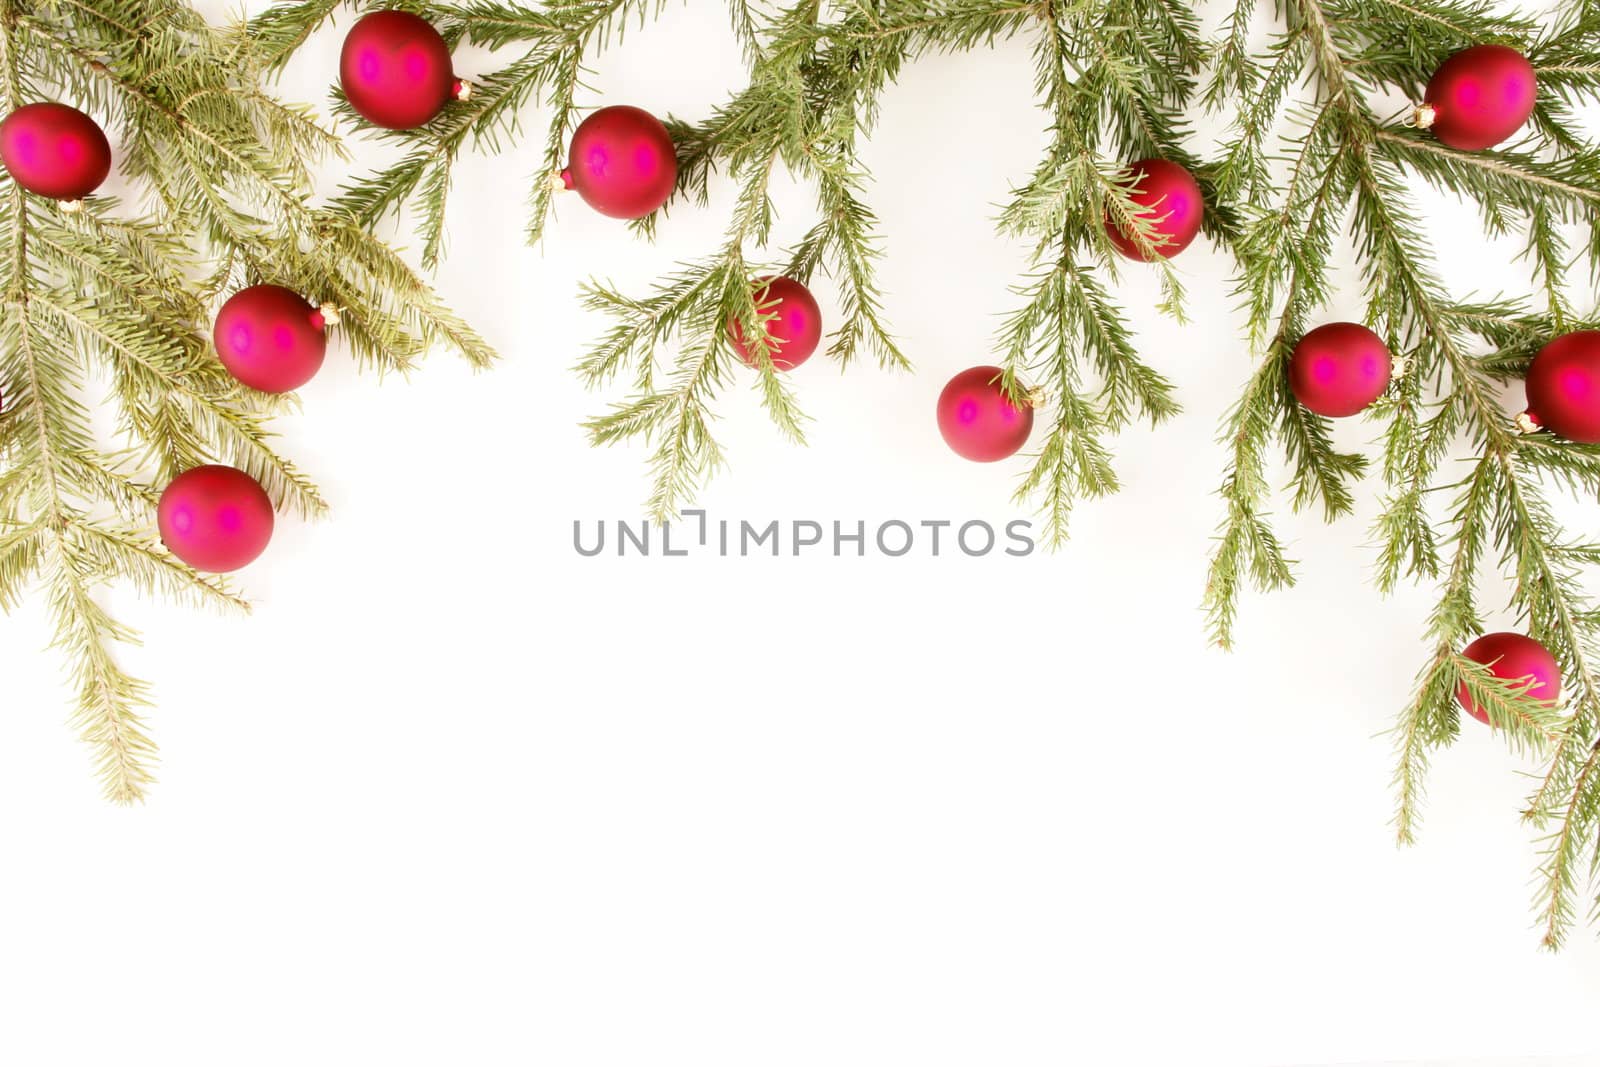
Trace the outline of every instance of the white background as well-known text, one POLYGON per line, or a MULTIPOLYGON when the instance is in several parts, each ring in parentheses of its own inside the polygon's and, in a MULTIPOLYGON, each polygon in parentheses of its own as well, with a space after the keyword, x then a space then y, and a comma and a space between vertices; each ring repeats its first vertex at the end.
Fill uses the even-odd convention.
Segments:
MULTIPOLYGON (((128 811, 104 804, 64 720, 69 696, 37 601, 0 623, 7 709, 0 730, 0 1062, 23 1064, 803 1064, 1306 1063, 1595 1053, 1600 954, 1588 929, 1560 956, 1538 952, 1528 904, 1535 850, 1517 816, 1531 769, 1475 724, 1436 763, 1421 848, 1392 846, 1389 725, 1410 691, 1431 590, 1381 600, 1368 586, 1373 484, 1357 516, 1331 527, 1278 510, 1302 578, 1293 592, 1246 601, 1236 654, 1209 649, 1198 609, 1223 463, 1216 426, 1253 366, 1230 308, 1228 263, 1203 240, 1182 257, 1195 322, 1184 328, 1149 313, 1154 279, 1135 269, 1120 284, 1144 353, 1182 388, 1183 416, 1118 441, 1122 495, 1082 507, 1067 551, 1028 558, 579 558, 571 548, 572 521, 636 517, 644 492, 642 450, 588 448, 576 423, 622 394, 586 395, 568 369, 603 323, 575 306, 579 281, 598 273, 637 293, 670 264, 717 248, 730 198, 673 211, 653 248, 567 198, 542 251, 519 241, 545 113, 532 110, 524 148, 461 162, 440 289, 505 355, 486 375, 441 354, 409 382, 360 377, 336 353, 282 429, 285 447, 326 486, 336 514, 313 526, 282 518, 272 548, 242 576, 259 608, 241 621, 108 595, 147 640, 123 660, 157 685, 161 781, 148 805, 128 811)), ((701 499, 716 519, 1007 519, 1022 460, 985 467, 959 461, 937 437, 933 399, 953 372, 984 361, 1025 249, 992 234, 994 207, 1032 168, 1045 140, 1023 41, 916 63, 889 94, 867 157, 887 241, 887 311, 919 369, 914 376, 812 361, 792 377, 814 422, 808 450, 782 444, 746 384, 721 398, 719 431, 735 465, 701 499)), ((695 3, 601 57, 584 100, 701 117, 744 77, 720 5, 695 3)), ((1459 204, 1425 207, 1458 291, 1520 285, 1459 204)), ((323 104, 347 17, 307 48, 281 86, 285 97, 323 104)), ((781 188, 782 239, 810 224, 809 194, 781 188)), ((471 77, 494 62, 463 49, 457 71, 471 77)), ((1356 284, 1328 317, 1360 316, 1356 284)), ((1354 446, 1377 434, 1359 420, 1339 431, 1354 446)), ((388 157, 355 137, 361 167, 388 157)))

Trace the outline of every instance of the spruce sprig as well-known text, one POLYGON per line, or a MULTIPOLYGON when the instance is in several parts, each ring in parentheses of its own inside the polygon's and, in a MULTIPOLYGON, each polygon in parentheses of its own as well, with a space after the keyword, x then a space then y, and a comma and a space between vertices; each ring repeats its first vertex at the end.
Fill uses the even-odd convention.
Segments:
POLYGON ((1595 724, 1600 708, 1594 677, 1596 614, 1577 577, 1591 546, 1567 543, 1546 502, 1551 485, 1592 493, 1600 483, 1600 450, 1519 433, 1497 395, 1497 382, 1520 372, 1539 345, 1561 330, 1578 328, 1568 279, 1573 235, 1592 251, 1600 222, 1600 153, 1577 129, 1570 104, 1600 92, 1600 71, 1583 71, 1572 55, 1594 39, 1591 9, 1549 32, 1485 3, 1290 0, 1282 7, 1283 30, 1264 55, 1246 56, 1239 43, 1253 4, 1238 7, 1210 90, 1211 103, 1244 100, 1220 172, 1220 190, 1248 204, 1238 289, 1263 360, 1226 424, 1231 463, 1221 491, 1226 510, 1205 600, 1218 643, 1230 643, 1242 584, 1274 588, 1293 582, 1292 568, 1267 518, 1269 453, 1276 438, 1289 465, 1293 507, 1319 506, 1328 520, 1347 514, 1370 457, 1335 450, 1328 421, 1301 409, 1286 386, 1285 367, 1291 346, 1316 321, 1332 290, 1331 256, 1348 234, 1365 279, 1366 319, 1406 361, 1373 417, 1384 425, 1380 463, 1387 496, 1374 530, 1378 551, 1377 585, 1386 591, 1402 580, 1439 581, 1441 593, 1427 632, 1434 649, 1395 728, 1398 837, 1414 840, 1430 749, 1452 742, 1459 730, 1458 687, 1468 691, 1507 742, 1549 759, 1548 772, 1529 806, 1529 819, 1552 830, 1537 897, 1544 941, 1556 947, 1573 921, 1580 865, 1596 855, 1595 724), (1386 94, 1420 100, 1425 75, 1459 48, 1484 42, 1512 43, 1540 67, 1541 97, 1531 135, 1504 150, 1465 154, 1376 111, 1372 102, 1386 94), (1439 281, 1413 199, 1416 185, 1475 204, 1487 234, 1521 234, 1531 291, 1489 300, 1456 298, 1439 281), (1499 568, 1511 581, 1510 606, 1561 664, 1566 682, 1566 712, 1462 658, 1459 650, 1483 629, 1475 589, 1482 569, 1499 568), (1443 474, 1454 446, 1463 441, 1477 453, 1465 477, 1443 474), (1287 106, 1292 83, 1309 77, 1314 99, 1298 107, 1287 106), (1430 511, 1438 488, 1453 499, 1442 517, 1430 511))
POLYGON ((1047 431, 1042 447, 1016 493, 1018 501, 1041 501, 1048 545, 1064 543, 1073 502, 1117 490, 1108 437, 1138 417, 1157 424, 1180 410, 1170 382, 1139 356, 1126 318, 1106 282, 1118 276, 1118 256, 1104 229, 1109 218, 1146 253, 1162 276, 1166 311, 1181 316, 1182 291, 1178 276, 1158 253, 1157 219, 1132 202, 1133 182, 1122 168, 1131 160, 1158 156, 1185 165, 1208 190, 1205 229, 1214 236, 1230 241, 1235 223, 1210 190, 1211 172, 1184 147, 1188 128, 1182 115, 1208 53, 1188 4, 1114 0, 1110 2, 1057 2, 1041 6, 1034 53, 1037 91, 1054 133, 1044 160, 1001 212, 1001 231, 1034 241, 1034 271, 1015 291, 1025 302, 1005 320, 998 339, 1006 385, 1018 402, 1028 402, 1027 386, 1043 390, 1047 431))
POLYGON ((39 100, 61 99, 87 110, 106 127, 142 206, 96 195, 74 214, 0 176, 0 290, 7 308, 0 329, 0 605, 14 604, 31 586, 42 589, 76 689, 73 723, 90 746, 107 796, 123 804, 141 799, 152 778, 156 752, 145 723, 151 691, 117 665, 116 646, 138 640, 96 600, 102 586, 121 581, 145 593, 239 612, 249 607, 230 582, 195 572, 168 554, 152 533, 159 488, 179 472, 205 462, 233 463, 261 482, 278 509, 313 517, 327 507, 316 486, 278 449, 269 420, 294 400, 255 393, 235 383, 209 349, 214 304, 240 286, 260 281, 279 283, 344 309, 341 345, 362 363, 402 371, 435 343, 453 346, 477 365, 493 355, 394 251, 372 237, 347 212, 310 203, 308 165, 339 150, 337 140, 302 111, 264 93, 244 33, 210 27, 184 3, 167 0, 75 0, 70 4, 5 0, 0 3, 0 112, 39 100), (114 411, 110 438, 93 412, 114 411))

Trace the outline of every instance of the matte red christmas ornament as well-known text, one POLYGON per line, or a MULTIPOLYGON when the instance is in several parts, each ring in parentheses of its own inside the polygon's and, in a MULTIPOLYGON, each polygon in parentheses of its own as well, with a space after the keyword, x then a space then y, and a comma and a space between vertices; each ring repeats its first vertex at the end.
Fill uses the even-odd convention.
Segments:
POLYGON ((340 85, 351 106, 370 123, 389 129, 415 129, 432 120, 451 98, 466 95, 466 85, 454 77, 449 47, 430 23, 410 12, 386 10, 374 12, 359 19, 345 38, 340 59, 340 85))
MULTIPOLYGON (((785 277, 758 279, 761 287, 754 295, 754 302, 760 314, 773 316, 766 322, 766 332, 771 344, 768 350, 774 369, 780 371, 790 370, 804 363, 817 350, 822 334, 822 318, 818 304, 808 289, 798 281, 785 277)), ((746 347, 739 321, 729 321, 728 332, 733 349, 747 365, 757 366, 757 356, 746 347)))
POLYGON ((1330 417, 1346 417, 1363 411, 1385 391, 1392 375, 1393 361, 1388 348, 1376 333, 1358 323, 1334 322, 1317 327, 1304 335, 1291 353, 1288 371, 1290 388, 1299 402, 1314 413, 1330 417))
POLYGON ((650 113, 639 108, 619 105, 601 108, 586 118, 575 131, 571 143, 568 167, 559 174, 566 189, 575 189, 592 208, 609 217, 634 219, 649 215, 668 201, 676 184, 677 172, 676 148, 665 126, 650 113))
MULTIPOLYGON (((1144 209, 1138 214, 1150 217, 1158 237, 1156 252, 1160 258, 1170 259, 1188 247, 1200 231, 1204 210, 1204 198, 1198 183, 1184 167, 1166 160, 1152 158, 1137 160, 1128 167, 1128 173, 1138 178, 1130 199, 1144 209)), ((1139 260, 1152 259, 1138 245, 1108 214, 1104 224, 1107 233, 1115 247, 1127 258, 1139 260)))
POLYGON ((214 325, 214 342, 220 360, 235 378, 245 385, 264 392, 281 393, 300 388, 314 376, 323 364, 326 348, 326 315, 292 291, 277 285, 253 285, 234 294, 220 309, 214 325))
POLYGON ((260 485, 247 474, 229 466, 205 465, 181 473, 162 492, 158 505, 158 525, 162 542, 179 559, 200 571, 225 572, 236 570, 255 560, 265 549, 273 532, 274 516, 271 501, 260 485))
POLYGON ((1031 432, 1034 418, 1032 403, 1014 406, 1001 387, 1002 369, 994 366, 977 366, 961 372, 952 378, 941 393, 937 405, 938 426, 945 441, 959 456, 977 462, 995 462, 1015 454, 1026 442, 1031 432))
POLYGON ((1576 331, 1556 338, 1544 346, 1535 356, 1527 372, 1525 386, 1529 408, 1519 421, 1526 429, 1546 428, 1570 441, 1587 444, 1600 443, 1600 331, 1576 331))
MULTIPOLYGON (((1512 681, 1532 679, 1526 691, 1528 695, 1542 698, 1551 704, 1560 699, 1561 673, 1556 660, 1543 645, 1529 637, 1515 632, 1497 632, 1482 636, 1463 649, 1462 655, 1475 662, 1486 665, 1496 678, 1512 681)), ((1490 721, 1487 712, 1472 699, 1464 682, 1457 688, 1457 698, 1463 709, 1478 720, 1486 723, 1490 721)))
POLYGON ((1477 45, 1452 54, 1436 71, 1427 85, 1422 106, 1417 109, 1415 120, 1418 127, 1430 129, 1441 142, 1458 149, 1472 151, 1494 147, 1514 135, 1533 113, 1537 92, 1537 78, 1532 64, 1516 50, 1502 45, 1477 45))
POLYGON ((94 192, 107 177, 111 166, 111 148, 103 131, 89 115, 69 106, 51 101, 21 106, 0 122, 0 161, 14 180, 25 190, 61 201, 78 201, 94 192))

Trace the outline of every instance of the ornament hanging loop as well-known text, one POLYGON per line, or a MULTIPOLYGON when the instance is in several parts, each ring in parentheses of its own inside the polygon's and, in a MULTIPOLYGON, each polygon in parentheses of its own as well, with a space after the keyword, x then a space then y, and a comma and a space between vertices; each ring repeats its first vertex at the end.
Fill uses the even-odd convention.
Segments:
POLYGON ((84 210, 85 204, 83 199, 74 199, 58 201, 58 209, 65 214, 79 214, 84 210))
POLYGON ((566 170, 552 171, 545 179, 545 183, 548 189, 553 192, 562 192, 568 190, 572 187, 566 170))
POLYGON ((473 85, 468 79, 456 78, 452 87, 452 95, 455 100, 465 102, 471 99, 473 92, 473 85))
POLYGON ((1405 127, 1426 130, 1432 127, 1437 117, 1437 111, 1432 105, 1424 103, 1416 107, 1402 123, 1405 127))
POLYGON ((1524 411, 1518 415, 1514 421, 1516 427, 1520 433, 1525 435, 1540 432, 1543 428, 1531 411, 1524 411))
POLYGON ((337 326, 342 322, 341 315, 342 309, 337 305, 325 302, 319 305, 313 316, 319 326, 337 326))

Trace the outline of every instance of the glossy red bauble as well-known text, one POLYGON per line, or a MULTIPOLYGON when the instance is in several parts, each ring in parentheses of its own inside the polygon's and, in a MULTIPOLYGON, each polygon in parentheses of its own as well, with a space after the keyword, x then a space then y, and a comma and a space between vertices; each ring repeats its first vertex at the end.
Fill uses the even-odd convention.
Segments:
POLYGON ((586 203, 606 216, 633 219, 649 215, 668 201, 677 181, 676 149, 665 126, 650 113, 632 106, 609 106, 592 113, 576 128, 571 143, 568 166, 560 175, 565 187, 576 190, 586 203))
POLYGON ((33 103, 17 109, 0 122, 0 161, 17 184, 32 193, 64 201, 79 200, 93 193, 108 176, 111 165, 111 148, 103 131, 91 117, 74 108, 58 103, 33 103))
MULTIPOLYGON (((1160 258, 1172 258, 1189 246, 1200 231, 1204 213, 1204 201, 1201 189, 1191 174, 1182 166, 1163 159, 1141 159, 1129 165, 1128 173, 1136 179, 1131 199, 1143 209, 1139 214, 1150 218, 1159 237, 1156 252, 1160 258)), ((1115 247, 1127 258, 1142 260, 1152 258, 1108 215, 1104 224, 1108 235, 1115 247)))
POLYGON ((344 40, 340 61, 340 84, 347 100, 362 117, 375 125, 391 129, 415 129, 432 120, 458 90, 448 46, 431 24, 415 14, 387 9, 369 14, 357 21, 344 40))
MULTIPOLYGON (((1496 678, 1512 681, 1533 679, 1526 691, 1528 695, 1553 703, 1560 698, 1561 672, 1556 660, 1542 644, 1524 635, 1512 632, 1497 632, 1482 636, 1463 649, 1462 655, 1475 662, 1486 665, 1496 678)), ((1463 709, 1475 718, 1486 723, 1490 721, 1487 712, 1472 699, 1466 685, 1462 682, 1457 689, 1457 698, 1463 709)))
POLYGON ((1525 386, 1529 407, 1527 415, 1532 422, 1574 442, 1589 444, 1600 443, 1600 331, 1576 331, 1556 338, 1544 346, 1534 358, 1527 372, 1525 386))
POLYGON ((1321 416, 1344 417, 1359 413, 1380 396, 1388 386, 1392 372, 1391 354, 1381 338, 1365 326, 1349 322, 1335 322, 1318 327, 1305 334, 1291 353, 1288 371, 1290 389, 1302 405, 1321 416))
POLYGON ((1514 49, 1500 45, 1477 45, 1455 53, 1440 66, 1429 81, 1424 96, 1424 107, 1419 109, 1418 124, 1429 128, 1440 141, 1457 149, 1473 151, 1493 147, 1514 135, 1533 113, 1537 94, 1537 81, 1534 68, 1526 58, 1514 49))
POLYGON ((313 377, 323 364, 326 348, 325 322, 319 311, 293 291, 274 285, 255 285, 237 292, 222 306, 214 324, 214 342, 220 360, 235 378, 245 385, 264 392, 281 393, 299 388, 313 377))
POLYGON ((977 366, 964 371, 953 377, 942 391, 937 404, 937 418, 940 431, 945 441, 960 456, 978 462, 991 462, 1008 458, 1024 446, 1031 432, 1034 417, 1031 405, 1014 406, 1001 387, 1002 369, 994 366, 977 366))
POLYGON ((158 525, 162 541, 175 556, 199 571, 224 572, 239 569, 256 559, 265 549, 273 532, 274 514, 270 499, 258 483, 245 473, 229 466, 207 465, 187 470, 172 481, 161 494, 158 506, 158 525))
MULTIPOLYGON (((817 350, 822 334, 822 319, 818 304, 808 289, 798 281, 785 277, 760 279, 753 300, 759 313, 772 316, 766 323, 766 332, 770 342, 768 353, 775 370, 786 371, 803 364, 817 350)), ((732 348, 747 365, 757 366, 757 357, 745 344, 740 324, 731 320, 728 330, 732 348)))

